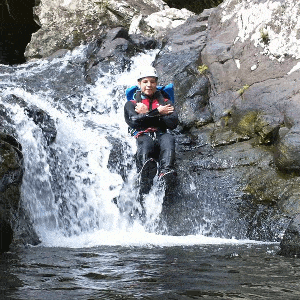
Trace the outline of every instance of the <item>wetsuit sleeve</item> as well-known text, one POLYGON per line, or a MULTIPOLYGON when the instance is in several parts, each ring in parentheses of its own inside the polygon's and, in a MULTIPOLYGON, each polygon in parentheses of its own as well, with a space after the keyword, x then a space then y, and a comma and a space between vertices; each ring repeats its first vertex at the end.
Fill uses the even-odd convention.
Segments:
POLYGON ((150 112, 146 114, 140 114, 136 113, 135 109, 135 105, 133 102, 129 101, 125 103, 124 110, 124 115, 126 123, 132 128, 137 129, 152 127, 153 125, 153 118, 157 119, 159 118, 159 114, 157 110, 157 109, 150 112))
MULTIPOLYGON (((178 124, 178 116, 176 111, 168 115, 163 116, 159 114, 157 108, 151 111, 146 114, 140 114, 136 113, 135 109, 135 105, 132 101, 127 101, 124 107, 124 115, 126 123, 132 128, 140 130, 141 129, 145 129, 150 127, 154 127, 159 128, 164 131, 164 130, 169 129, 171 130, 176 128, 178 124)), ((173 105, 172 101, 168 101, 165 103, 173 105)))
MULTIPOLYGON (((161 116, 160 117, 161 122, 163 122, 167 129, 168 129, 172 130, 176 128, 178 124, 178 115, 176 111, 174 109, 173 113, 167 115, 161 116)), ((170 100, 165 103, 167 104, 172 104, 170 105, 174 106, 172 102, 170 100)))

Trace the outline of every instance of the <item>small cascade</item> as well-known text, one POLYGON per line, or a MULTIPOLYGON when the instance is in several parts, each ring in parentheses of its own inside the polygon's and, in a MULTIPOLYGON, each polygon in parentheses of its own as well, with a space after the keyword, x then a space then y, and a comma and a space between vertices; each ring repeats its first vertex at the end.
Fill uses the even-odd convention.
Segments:
MULTIPOLYGON (((138 192, 134 185, 136 173, 134 160, 135 146, 135 140, 128 135, 127 126, 124 120, 123 111, 125 96, 125 88, 136 83, 137 66, 141 64, 151 64, 155 54, 154 51, 135 58, 130 72, 115 75, 109 72, 98 79, 95 86, 86 86, 82 94, 76 94, 57 102, 53 99, 51 90, 42 90, 33 93, 13 82, 11 75, 3 76, 7 82, 8 87, 2 96, 12 94, 25 100, 28 106, 33 105, 45 111, 55 122, 57 133, 56 139, 54 143, 47 145, 41 129, 28 115, 23 107, 17 105, 5 103, 6 108, 10 111, 18 135, 18 139, 23 146, 25 166, 25 174, 23 179, 22 192, 26 209, 30 212, 34 225, 42 240, 48 240, 48 236, 55 233, 67 237, 78 236, 82 234, 97 231, 110 232, 124 230, 131 230, 135 226, 148 232, 155 232, 157 219, 160 215, 164 193, 162 189, 159 194, 155 187, 145 198, 145 206, 146 214, 143 227, 138 218, 130 218, 132 211, 141 209, 140 204, 137 200, 138 192)), ((46 64, 42 60, 39 66, 36 62, 17 67, 14 74, 17 78, 28 79, 36 73, 40 72, 51 65, 59 64, 60 71, 64 71, 68 64, 67 59, 74 60, 83 53, 78 51, 63 61, 53 61, 46 64)))

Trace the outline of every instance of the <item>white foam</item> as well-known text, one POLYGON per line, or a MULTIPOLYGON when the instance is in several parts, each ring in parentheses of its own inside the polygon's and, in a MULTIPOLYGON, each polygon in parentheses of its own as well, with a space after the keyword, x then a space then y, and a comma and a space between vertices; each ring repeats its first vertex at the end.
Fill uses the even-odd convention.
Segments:
POLYGON ((239 240, 234 238, 230 239, 210 237, 199 235, 176 236, 166 235, 161 235, 153 233, 145 232, 142 226, 137 226, 128 231, 104 231, 102 230, 83 234, 78 236, 66 237, 54 232, 48 235, 43 241, 42 246, 78 248, 94 247, 101 246, 135 246, 139 247, 152 246, 168 247, 177 246, 210 245, 217 245, 228 244, 232 245, 249 244, 264 244, 261 242, 250 240, 239 240))

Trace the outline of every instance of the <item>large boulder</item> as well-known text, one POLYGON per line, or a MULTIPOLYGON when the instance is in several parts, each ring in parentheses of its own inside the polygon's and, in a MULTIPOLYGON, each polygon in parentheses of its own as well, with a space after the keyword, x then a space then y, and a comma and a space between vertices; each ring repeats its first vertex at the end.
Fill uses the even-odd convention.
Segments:
POLYGON ((276 165, 281 171, 290 173, 294 172, 299 175, 300 171, 300 130, 299 125, 293 127, 290 129, 284 128, 282 131, 281 129, 274 157, 276 165))
POLYGON ((208 108, 208 102, 210 90, 210 83, 205 74, 200 72, 198 68, 200 63, 200 54, 206 44, 208 24, 207 23, 211 10, 205 10, 201 15, 191 17, 182 25, 170 31, 167 37, 163 48, 158 55, 154 65, 158 71, 161 84, 166 84, 174 81, 176 97, 176 104, 178 108, 179 117, 182 127, 189 128, 193 126, 200 126, 211 121, 211 114, 208 108))
POLYGON ((122 26, 128 29, 131 28, 130 33, 134 34, 143 33, 149 35, 164 35, 168 30, 182 24, 192 13, 186 10, 181 11, 176 9, 171 9, 161 0, 157 0, 139 1, 135 0, 121 1, 109 0, 100 2, 95 0, 73 1, 47 1, 41 0, 34 10, 35 18, 41 28, 33 36, 25 51, 25 56, 27 59, 47 57, 61 49, 72 49, 84 43, 88 43, 96 40, 112 28, 122 26))
POLYGON ((94 42, 89 44, 87 55, 87 61, 85 69, 85 78, 88 83, 94 83, 103 74, 110 72, 114 74, 123 72, 130 68, 131 61, 131 57, 146 50, 155 49, 159 44, 155 38, 145 37, 139 34, 129 34, 128 30, 123 27, 117 27, 109 30, 94 42), (112 68, 111 64, 112 60, 114 63, 112 68))
POLYGON ((0 200, 1 198, 0 207, 0 252, 7 251, 13 239, 13 226, 14 214, 16 214, 18 210, 20 199, 20 188, 23 174, 22 157, 20 146, 12 137, 2 133, 0 136, 0 159, 1 163, 0 180, 0 200))

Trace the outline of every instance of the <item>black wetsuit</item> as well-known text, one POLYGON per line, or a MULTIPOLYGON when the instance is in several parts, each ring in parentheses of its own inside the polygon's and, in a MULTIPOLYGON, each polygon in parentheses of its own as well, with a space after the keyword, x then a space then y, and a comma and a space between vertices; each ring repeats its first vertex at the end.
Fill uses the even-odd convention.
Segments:
POLYGON ((137 140, 137 168, 139 172, 144 164, 150 157, 158 160, 160 168, 160 172, 167 172, 174 169, 175 153, 175 139, 173 135, 168 132, 168 130, 172 130, 176 128, 178 123, 178 116, 175 109, 173 113, 166 115, 160 115, 157 109, 158 105, 174 104, 170 100, 163 98, 160 92, 157 90, 151 99, 143 95, 140 101, 135 100, 127 101, 124 108, 125 121, 126 121, 137 140), (135 110, 135 106, 139 101, 147 105, 149 112, 145 114, 138 114, 135 110))

